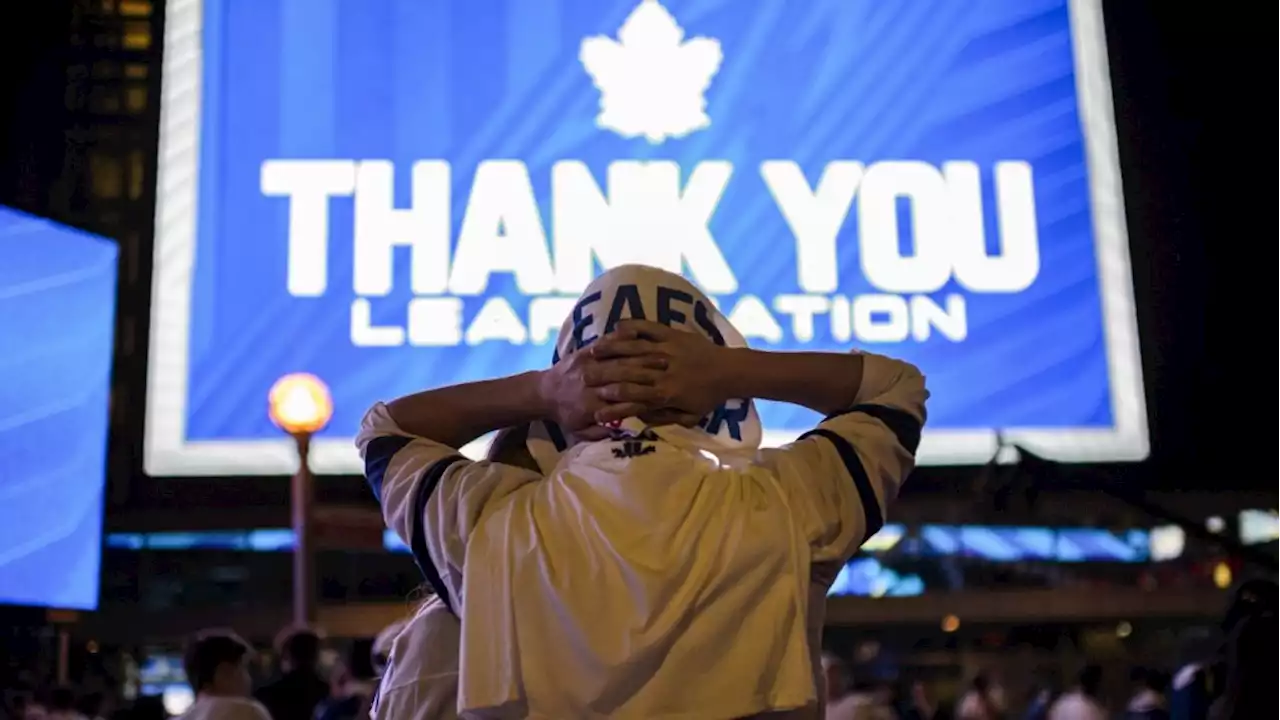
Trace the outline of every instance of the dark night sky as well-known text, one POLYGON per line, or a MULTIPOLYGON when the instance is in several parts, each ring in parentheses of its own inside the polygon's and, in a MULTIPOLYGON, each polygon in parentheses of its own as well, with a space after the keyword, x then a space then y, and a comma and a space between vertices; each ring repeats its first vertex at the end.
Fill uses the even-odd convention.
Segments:
POLYGON ((1269 262, 1273 240, 1270 169, 1256 155, 1271 141, 1271 107, 1269 73, 1264 72, 1277 45, 1268 19, 1264 23, 1233 13, 1227 16, 1202 4, 1172 0, 1115 0, 1104 4, 1138 304, 1153 451, 1144 479, 1149 487, 1239 487, 1277 489, 1270 473, 1272 411, 1255 398, 1264 376, 1270 394, 1270 358, 1261 359, 1259 321, 1270 328, 1270 314, 1250 309, 1251 299, 1269 308, 1274 285, 1253 270, 1269 262))
MULTIPOLYGON (((1269 82, 1270 54, 1276 47, 1269 16, 1243 17, 1240 4, 1215 6, 1179 0, 1109 0, 1105 6, 1125 187, 1153 445, 1153 460, 1123 473, 1150 488, 1201 487, 1277 488, 1270 475, 1270 411, 1255 397, 1264 376, 1270 393, 1270 359, 1261 360, 1260 335, 1249 323, 1269 321, 1269 313, 1249 310, 1250 297, 1268 306, 1275 287, 1251 270, 1268 264, 1272 238, 1269 168, 1251 170, 1263 145, 1271 145, 1269 82)), ((6 23, 0 35, 7 56, 0 74, 0 201, 41 213, 45 189, 61 172, 63 51, 70 14, 63 2, 24 3, 27 22, 6 23)))
POLYGON ((61 120, 62 86, 65 81, 64 50, 71 18, 70 2, 52 0, 23 7, 23 21, 0 22, 0 47, 4 48, 0 71, 0 203, 35 212, 44 210, 40 187, 52 182, 61 168, 61 120))

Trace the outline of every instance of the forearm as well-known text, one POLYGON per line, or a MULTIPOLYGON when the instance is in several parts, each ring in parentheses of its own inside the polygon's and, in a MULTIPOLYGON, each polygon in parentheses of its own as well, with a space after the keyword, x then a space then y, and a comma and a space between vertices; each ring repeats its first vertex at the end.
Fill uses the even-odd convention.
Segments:
POLYGON ((725 398, 751 398, 781 401, 809 408, 825 415, 830 415, 851 408, 857 401, 863 374, 863 356, 852 353, 809 352, 774 352, 745 349, 725 349, 725 357, 718 370, 721 392, 725 398))
POLYGON ((392 419, 404 432, 457 448, 489 432, 546 418, 550 414, 540 392, 540 372, 528 372, 499 379, 460 384, 417 393, 389 402, 387 407, 392 419))

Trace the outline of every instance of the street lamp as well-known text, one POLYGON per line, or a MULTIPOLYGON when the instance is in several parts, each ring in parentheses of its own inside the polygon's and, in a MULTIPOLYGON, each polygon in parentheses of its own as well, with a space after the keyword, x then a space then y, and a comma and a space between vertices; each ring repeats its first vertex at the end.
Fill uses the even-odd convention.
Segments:
POLYGON ((309 463, 309 448, 312 435, 325 427, 332 417, 333 405, 328 388, 317 376, 304 373, 293 373, 281 377, 270 389, 268 399, 269 416, 275 425, 293 437, 299 460, 297 469, 291 480, 291 498, 292 522, 295 539, 293 562, 293 608, 294 624, 301 626, 311 626, 315 619, 314 545, 312 531, 312 518, 314 501, 309 463))

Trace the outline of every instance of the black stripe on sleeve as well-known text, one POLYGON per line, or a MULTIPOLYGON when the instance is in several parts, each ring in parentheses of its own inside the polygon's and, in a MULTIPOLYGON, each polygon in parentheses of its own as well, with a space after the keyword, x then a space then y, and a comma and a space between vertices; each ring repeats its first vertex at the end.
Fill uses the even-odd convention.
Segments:
POLYGON ((371 440, 365 447, 365 475, 370 488, 377 500, 381 503, 382 497, 382 488, 385 474, 394 455, 412 441, 411 437, 397 436, 380 436, 371 440))
POLYGON ((917 451, 921 439, 922 423, 909 413, 899 409, 883 405, 873 404, 862 404, 845 411, 828 416, 825 420, 830 420, 853 413, 861 413, 874 418, 886 425, 895 436, 899 444, 914 456, 917 451))
POLYGON ((568 445, 566 438, 561 428, 554 422, 546 421, 545 424, 549 437, 553 443, 557 451, 562 453, 567 449, 568 445))
POLYGON ((810 437, 823 437, 832 443, 847 471, 853 480, 863 508, 866 530, 862 542, 866 541, 881 529, 884 523, 883 514, 872 483, 854 447, 844 438, 829 429, 817 428, 802 435, 798 440, 803 440, 810 437))
POLYGON ((450 612, 456 615, 448 589, 430 556, 426 540, 425 515, 427 504, 445 473, 456 463, 467 461, 462 455, 455 455, 441 459, 426 469, 414 493, 411 537, 409 545, 413 556, 428 583, 450 612))

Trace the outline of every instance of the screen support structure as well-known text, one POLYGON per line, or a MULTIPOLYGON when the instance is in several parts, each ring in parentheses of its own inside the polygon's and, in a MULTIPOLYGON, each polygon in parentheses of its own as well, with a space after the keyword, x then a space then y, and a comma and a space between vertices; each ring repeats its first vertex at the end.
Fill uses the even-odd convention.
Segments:
POLYGON ((1276 568, 1275 557, 1255 547, 1247 546, 1225 533, 1215 533, 1209 530, 1203 522, 1190 519, 1153 501, 1140 489, 1119 484, 1110 476, 1086 466, 1070 466, 1044 458, 1022 447, 1012 446, 1018 455, 1013 470, 1020 471, 1027 480, 1039 486, 1050 485, 1057 487, 1069 486, 1102 493, 1150 517, 1178 526, 1189 537, 1220 549, 1229 555, 1273 574, 1276 568))

